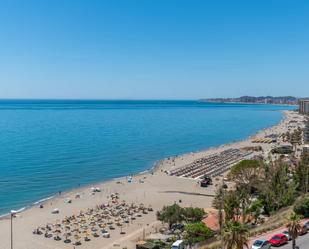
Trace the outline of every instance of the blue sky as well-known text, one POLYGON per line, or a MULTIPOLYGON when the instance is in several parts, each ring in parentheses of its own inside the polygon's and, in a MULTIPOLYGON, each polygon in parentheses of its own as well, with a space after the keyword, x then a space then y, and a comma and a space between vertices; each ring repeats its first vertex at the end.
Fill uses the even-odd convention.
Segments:
POLYGON ((110 99, 196 99, 206 97, 230 97, 244 95, 282 95, 309 96, 309 1, 267 0, 246 1, 176 0, 109 0, 64 0, 28 1, 0 0, 0 98, 31 98, 110 99))

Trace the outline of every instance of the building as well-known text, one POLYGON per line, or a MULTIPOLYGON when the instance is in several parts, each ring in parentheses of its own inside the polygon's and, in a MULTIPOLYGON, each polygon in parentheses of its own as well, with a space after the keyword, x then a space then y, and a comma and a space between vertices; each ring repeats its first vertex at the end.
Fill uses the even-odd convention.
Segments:
POLYGON ((302 114, 309 114, 309 99, 302 99, 304 100, 299 100, 299 112, 302 114))
POLYGON ((309 145, 304 145, 303 149, 303 153, 306 153, 304 154, 309 153, 309 145))
POLYGON ((305 143, 308 144, 309 144, 309 121, 307 121, 303 132, 304 140, 305 143))

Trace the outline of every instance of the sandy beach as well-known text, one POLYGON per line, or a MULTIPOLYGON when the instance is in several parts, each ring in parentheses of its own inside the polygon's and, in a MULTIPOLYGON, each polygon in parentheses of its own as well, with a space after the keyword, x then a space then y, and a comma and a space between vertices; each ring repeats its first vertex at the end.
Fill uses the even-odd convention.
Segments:
MULTIPOLYGON (((263 130, 245 140, 213 148, 203 151, 190 153, 167 159, 160 161, 152 172, 146 172, 133 176, 132 182, 128 182, 128 178, 124 177, 93 185, 101 189, 101 192, 92 193, 89 186, 60 194, 44 203, 44 208, 39 208, 38 205, 17 214, 16 218, 13 219, 14 241, 14 249, 39 249, 46 248, 57 249, 74 248, 73 244, 66 244, 61 241, 56 241, 51 238, 48 239, 41 235, 35 235, 31 232, 38 227, 43 226, 47 223, 53 223, 66 217, 94 207, 109 202, 112 193, 119 193, 120 200, 129 203, 139 204, 142 203, 147 207, 151 205, 154 211, 150 212, 123 226, 123 230, 126 234, 120 234, 120 230, 116 229, 110 232, 111 238, 91 238, 91 241, 82 243, 79 248, 105 249, 110 248, 120 248, 127 247, 128 249, 135 248, 135 242, 158 230, 163 225, 157 221, 155 213, 165 205, 172 204, 176 202, 183 206, 191 206, 205 208, 211 207, 213 196, 216 190, 217 185, 221 180, 223 176, 219 176, 214 179, 214 184, 206 188, 201 188, 197 179, 172 176, 166 173, 189 164, 198 159, 233 148, 238 149, 249 146, 262 146, 264 152, 255 152, 251 156, 261 153, 265 155, 275 146, 284 144, 281 140, 276 143, 253 143, 254 139, 266 136, 272 134, 281 134, 299 125, 303 118, 295 112, 289 111, 285 111, 283 120, 275 126, 263 130), (54 214, 50 213, 56 208, 59 209, 59 214, 54 214), (66 198, 71 198, 72 203, 65 203, 66 198), (297 123, 291 123, 290 120, 297 120, 297 123), (78 192, 81 198, 75 198, 78 192)), ((10 248, 10 219, 5 218, 0 220, 0 249, 5 249, 10 248)))

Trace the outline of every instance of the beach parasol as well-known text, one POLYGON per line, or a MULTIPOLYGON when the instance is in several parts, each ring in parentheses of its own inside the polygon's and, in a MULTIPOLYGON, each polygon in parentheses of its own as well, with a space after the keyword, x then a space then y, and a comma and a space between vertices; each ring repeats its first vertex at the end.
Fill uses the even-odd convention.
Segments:
POLYGON ((89 235, 90 236, 89 232, 86 230, 82 233, 85 235, 84 240, 86 241, 90 241, 89 235))

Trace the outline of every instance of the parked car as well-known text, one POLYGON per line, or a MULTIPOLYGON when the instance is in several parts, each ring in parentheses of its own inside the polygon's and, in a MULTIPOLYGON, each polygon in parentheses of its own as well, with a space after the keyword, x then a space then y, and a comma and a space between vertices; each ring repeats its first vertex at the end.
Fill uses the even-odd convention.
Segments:
POLYGON ((286 230, 282 232, 288 239, 289 240, 291 240, 291 237, 288 231, 286 230))
POLYGON ((277 234, 273 236, 272 237, 269 241, 269 242, 271 245, 272 246, 280 246, 284 244, 288 243, 288 239, 287 236, 282 233, 278 233, 280 234, 277 234))
POLYGON ((203 178, 203 179, 200 184, 201 187, 209 187, 207 186, 212 185, 212 180, 210 176, 205 175, 203 178))
POLYGON ((252 246, 251 249, 268 249, 272 246, 271 245, 267 240, 255 240, 255 241, 252 246))
POLYGON ((299 235, 305 235, 308 231, 307 226, 305 225, 301 225, 301 228, 299 232, 299 235))
POLYGON ((173 243, 171 249, 184 249, 184 244, 183 240, 177 240, 177 241, 173 243))
POLYGON ((309 230, 309 222, 308 220, 305 224, 308 230, 309 230))
POLYGON ((174 224, 171 226, 171 230, 174 230, 172 231, 177 230, 184 231, 184 224, 178 223, 180 224, 174 224))

